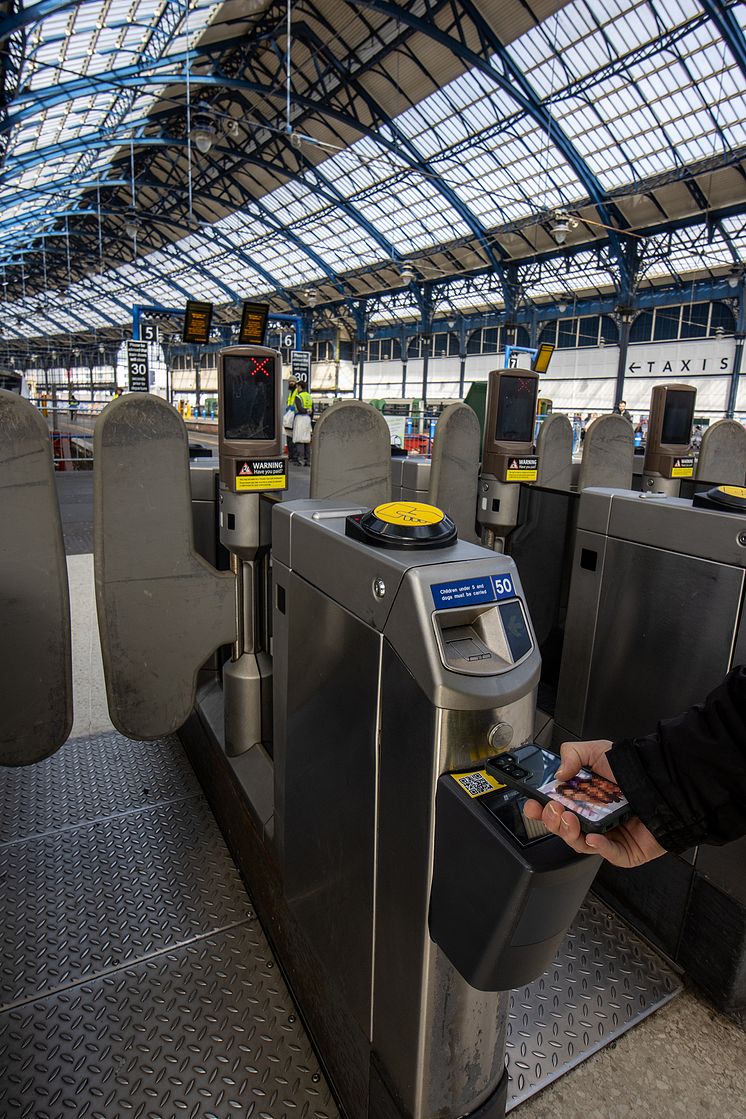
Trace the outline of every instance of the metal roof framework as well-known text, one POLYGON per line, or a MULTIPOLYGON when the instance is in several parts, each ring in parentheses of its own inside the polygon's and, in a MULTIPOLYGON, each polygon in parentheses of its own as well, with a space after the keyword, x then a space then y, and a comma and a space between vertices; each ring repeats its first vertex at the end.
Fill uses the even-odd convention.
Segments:
POLYGON ((639 0, 541 0, 535 20, 517 0, 299 0, 292 4, 289 38, 285 0, 103 0, 45 0, 26 8, 6 1, 0 8, 2 107, 0 111, 0 278, 8 339, 121 332, 132 303, 211 299, 229 319, 242 298, 266 297, 276 311, 345 306, 358 331, 392 306, 425 326, 441 305, 460 308, 464 277, 490 276, 494 306, 510 321, 570 301, 602 299, 633 307, 647 288, 661 298, 686 297, 687 288, 744 272, 746 200, 745 8, 725 0, 639 0), (206 155, 196 146, 194 125, 206 122, 214 137, 206 155), (566 240, 559 248, 553 234, 558 214, 569 219, 566 240), (402 294, 404 266, 415 276, 402 294))

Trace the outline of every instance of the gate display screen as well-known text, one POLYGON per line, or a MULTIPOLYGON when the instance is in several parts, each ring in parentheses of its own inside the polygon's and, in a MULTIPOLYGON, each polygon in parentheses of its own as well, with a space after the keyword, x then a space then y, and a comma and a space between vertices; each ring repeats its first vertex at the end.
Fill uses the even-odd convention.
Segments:
POLYGON ((673 391, 669 390, 666 397, 661 437, 661 445, 688 445, 690 441, 696 397, 693 392, 685 391, 673 391))
POLYGON ((533 378, 526 378, 519 376, 507 376, 503 374, 500 378, 495 435, 495 441, 501 443, 531 443, 533 439, 535 419, 537 381, 533 378))
POLYGON ((276 431, 275 396, 275 362, 273 356, 252 356, 226 353, 223 359, 223 372, 224 394, 222 405, 222 415, 224 438, 229 441, 274 441, 276 431))

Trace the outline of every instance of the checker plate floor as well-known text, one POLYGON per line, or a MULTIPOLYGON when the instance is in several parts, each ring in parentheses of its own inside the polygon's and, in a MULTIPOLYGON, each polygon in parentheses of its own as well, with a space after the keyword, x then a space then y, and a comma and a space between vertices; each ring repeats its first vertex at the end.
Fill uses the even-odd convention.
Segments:
POLYGON ((507 1066, 510 1078, 507 1109, 513 1108, 600 1049, 679 993, 682 985, 674 972, 608 908, 590 894, 561 944, 552 967, 531 984, 511 992, 506 1037, 507 1066))
POLYGON ((233 1114, 252 1119, 340 1119, 331 1093, 235 866, 178 740, 138 744, 113 733, 68 742, 57 754, 31 767, 0 770, 0 1114, 11 1119, 174 1119, 225 1119, 233 1114))
MULTIPOLYGON (((0 769, 0 1101, 0 1115, 21 1119, 175 1119, 225 1119, 233 1114, 253 1119, 341 1119, 329 1088, 230 855, 178 741, 133 743, 114 733, 69 742, 53 757, 24 769, 0 769)), ((511 1109, 672 997, 680 989, 676 978, 646 945, 591 896, 564 940, 553 967, 530 986, 511 993, 507 1037, 511 1109)))

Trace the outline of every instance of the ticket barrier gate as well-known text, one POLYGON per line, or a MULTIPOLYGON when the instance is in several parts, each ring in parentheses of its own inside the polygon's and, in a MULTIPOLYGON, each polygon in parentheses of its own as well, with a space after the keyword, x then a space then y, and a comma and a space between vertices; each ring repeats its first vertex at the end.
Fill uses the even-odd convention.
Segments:
MULTIPOLYGON (((306 655, 283 654, 280 619, 292 619, 278 592, 273 601, 277 644, 276 685, 312 706, 329 668, 343 673, 358 656, 377 698, 365 697, 376 731, 332 711, 342 731, 328 782, 342 782, 348 757, 366 777, 350 798, 376 806, 358 825, 341 799, 333 805, 341 831, 373 829, 375 857, 359 892, 342 890, 344 905, 326 917, 361 928, 361 913, 378 922, 362 941, 335 934, 349 953, 344 961, 319 962, 319 910, 303 887, 302 859, 321 860, 319 843, 302 844, 286 804, 293 801, 315 828, 318 820, 294 777, 309 783, 318 771, 299 768, 291 748, 306 746, 306 708, 298 709, 299 735, 286 725, 284 744, 255 742, 242 755, 227 756, 223 707, 215 703, 220 662, 209 650, 238 643, 238 571, 219 571, 195 555, 190 498, 209 512, 212 479, 190 490, 187 433, 177 413, 161 400, 136 393, 110 404, 96 431, 96 582, 111 715, 126 735, 156 738, 178 726, 273 938, 288 966, 301 1007, 313 1016, 314 1035, 352 1117, 502 1115, 505 1085, 501 1043, 512 995, 503 990, 542 971, 596 869, 590 861, 578 860, 559 842, 525 826, 515 798, 489 781, 485 757, 531 734, 538 659, 536 643, 511 561, 441 536, 442 549, 380 549, 373 524, 360 522, 349 537, 347 511, 321 503, 278 512, 277 558, 283 557, 290 594, 326 599, 332 626, 305 631, 306 655), (335 659, 335 642, 348 624, 364 643, 341 644, 345 657, 335 659), (359 965, 371 950, 380 993, 359 965), (395 964, 404 980, 397 991, 385 975, 395 964), (385 882, 401 903, 387 905, 385 882), (366 985, 372 1013, 360 1010, 366 985), (365 731, 374 764, 359 744, 365 731), (381 671, 370 672, 371 648, 381 671), (405 858, 412 887, 400 873, 405 858), (397 958, 406 946, 405 972, 397 958)), ((608 935, 608 918, 594 916, 592 904, 573 940, 595 974, 593 1015, 604 1021, 597 949, 608 935)), ((522 1071, 527 1029, 516 1019, 507 1025, 515 1092, 544 1073, 522 1071)), ((50 490, 41 474, 19 513, 19 525, 50 522, 50 490)), ((562 993, 549 1009, 538 990, 529 1028, 556 1028, 565 1010, 562 993)), ((63 644, 69 636, 59 577, 50 600, 63 644)), ((355 718, 356 673, 350 689, 325 693, 355 718)), ((28 450, 16 441, 2 463, 3 477, 28 450)), ((347 865, 342 858, 326 868, 332 894, 347 865)), ((560 1062, 560 1071, 583 1057, 574 1044, 560 1062)), ((51 554, 59 556, 58 521, 52 515, 51 554)), ((563 991, 561 961, 547 980, 563 991)), ((577 949, 570 948, 568 980, 573 984, 577 949)), ((19 500, 13 486, 2 485, 2 499, 19 500)), ((529 989, 515 994, 525 1015, 529 989)), ((663 976, 662 1002, 674 992, 663 976)), ((267 516, 258 516, 260 547, 267 516)), ((549 1076, 559 1075, 555 1050, 549 1076)))
MULTIPOLYGON (((197 685, 200 669, 213 647, 238 641, 251 597, 235 597, 246 581, 235 562, 231 572, 215 572, 193 552, 186 435, 176 411, 153 397, 115 401, 97 427, 96 556, 97 592, 111 714, 123 732, 148 739, 182 724, 181 734, 254 895, 349 1119, 495 1119, 504 1113, 507 1079, 503 1061, 508 989, 534 978, 549 964, 597 869, 596 860, 577 857, 554 836, 528 834, 514 800, 484 769, 489 755, 532 737, 539 654, 512 560, 457 540, 453 524, 434 510, 419 524, 324 502, 276 503, 272 512, 272 623, 274 735, 269 747, 259 738, 234 758, 228 752, 229 707, 219 710, 217 677, 197 685), (154 468, 166 472, 164 488, 153 485, 154 468), (185 711, 194 687, 197 707, 185 711), (158 662, 174 671, 149 671, 158 662)), ((256 539, 263 548, 263 499, 250 492, 221 505, 241 537, 239 499, 260 507, 256 539)), ((225 699, 241 689, 232 677, 225 699)), ((239 540, 234 555, 255 544, 239 540)))
POLYGON ((480 787, 492 798, 483 764, 490 754, 532 735, 539 658, 513 562, 457 540, 440 548, 420 535, 416 548, 412 529, 372 515, 297 503, 275 508, 273 528, 275 704, 275 794, 274 841, 286 901, 314 962, 320 1004, 305 1013, 344 1023, 344 1052, 334 1054, 334 1072, 351 1115, 428 1117, 503 1114, 505 1087, 502 1054, 506 988, 544 968, 596 871, 544 839, 532 846, 512 797, 480 803, 480 787), (476 867, 505 892, 486 890, 476 867), (334 635, 333 642, 318 642, 318 633, 334 635))
MULTIPOLYGON (((557 698, 554 741, 632 737, 652 732, 660 719, 670 718, 704 699, 733 666, 746 662, 746 501, 742 487, 696 495, 693 500, 604 489, 585 491, 580 501, 562 667, 557 698)), ((746 899, 742 869, 746 840, 721 848, 703 847, 680 856, 668 855, 627 875, 606 865, 597 879, 605 898, 704 988, 719 1008, 742 1013, 746 1006, 746 899)))

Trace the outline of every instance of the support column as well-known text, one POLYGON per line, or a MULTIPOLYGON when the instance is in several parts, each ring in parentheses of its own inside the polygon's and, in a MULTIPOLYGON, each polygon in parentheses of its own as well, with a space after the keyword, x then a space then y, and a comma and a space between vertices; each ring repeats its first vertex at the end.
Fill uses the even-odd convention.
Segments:
POLYGON ((429 365, 432 343, 433 307, 432 283, 424 283, 417 294, 417 301, 419 306, 421 318, 420 323, 420 334, 422 342, 423 373, 422 378, 422 390, 423 412, 427 402, 427 388, 429 365))
POLYGON ((736 319, 735 342, 734 360, 729 389, 726 417, 732 419, 736 410, 740 377, 743 361, 744 345, 746 341, 746 277, 741 279, 738 291, 738 305, 736 319))
POLYGON ((402 364, 402 388, 401 395, 402 399, 406 399, 407 370, 408 362, 408 338, 403 331, 399 338, 400 350, 400 357, 402 364))
POLYGON ((366 342, 356 341, 357 357, 357 398, 363 400, 364 371, 366 342))
POLYGON ((365 354, 368 340, 367 331, 368 320, 367 320, 365 303, 361 301, 357 304, 353 304, 352 308, 355 324, 355 336, 353 346, 353 354, 357 375, 355 379, 357 383, 353 385, 353 395, 357 395, 358 399, 363 400, 365 354))
POLYGON ((422 393, 423 411, 427 403, 427 390, 429 362, 432 344, 432 334, 422 334, 422 341, 423 370, 422 375, 422 393))
POLYGON ((635 317, 634 313, 623 312, 617 315, 617 319, 619 331, 619 348, 614 405, 624 398, 624 385, 631 327, 635 317))
POLYGON ((531 312, 529 324, 529 345, 536 350, 538 348, 539 326, 538 311, 535 306, 531 308, 531 312))

